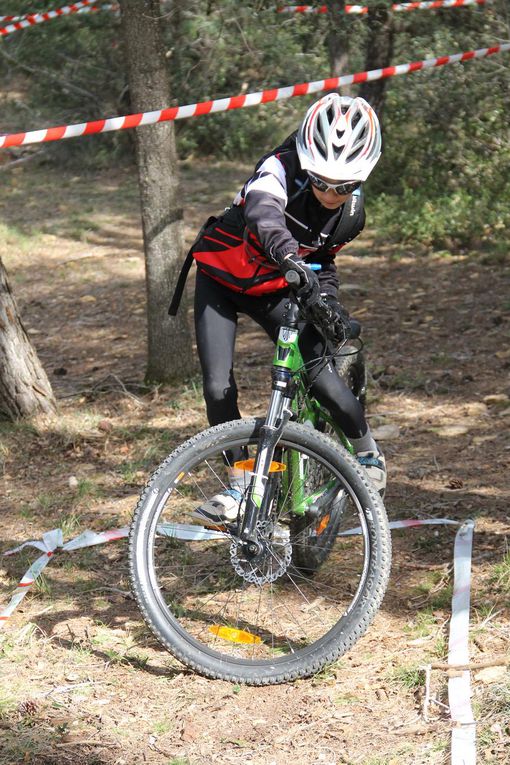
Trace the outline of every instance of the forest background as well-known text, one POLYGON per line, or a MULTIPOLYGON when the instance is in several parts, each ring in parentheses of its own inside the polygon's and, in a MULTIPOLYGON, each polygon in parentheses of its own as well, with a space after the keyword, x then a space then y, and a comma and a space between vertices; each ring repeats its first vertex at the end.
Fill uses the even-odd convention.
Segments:
MULTIPOLYGON (((507 54, 485 60, 392 78, 387 82, 384 115, 384 158, 367 184, 371 219, 381 240, 411 241, 427 246, 468 249, 503 242, 510 219, 510 80, 507 54)), ((250 0, 241 4, 233 0, 173 0, 162 5, 163 27, 174 104, 183 104, 317 79, 332 74, 327 43, 335 14, 276 14, 273 0, 250 0)), ((131 112, 124 55, 117 14, 103 12, 54 21, 6 37, 0 46, 1 128, 4 133, 127 113, 131 112)), ((251 162, 295 128, 313 96, 176 123, 179 158, 201 163, 211 158, 251 162)), ((404 63, 496 44, 510 38, 510 12, 507 0, 497 0, 485 6, 394 14, 392 63, 404 63)), ((41 162, 114 166, 133 160, 133 136, 122 132, 45 147, 41 162)), ((365 16, 339 14, 344 42, 343 73, 364 72, 369 38, 365 16)), ((2 3, 3 12, 20 13, 47 8, 44 0, 2 3)), ((371 0, 369 7, 390 7, 389 0, 371 0)))
MULTIPOLYGON (((350 311, 362 320, 370 368, 368 409, 371 426, 393 434, 382 441, 391 471, 386 504, 390 518, 475 518, 470 654, 475 664, 508 652, 510 554, 508 549, 509 369, 508 227, 510 215, 510 58, 502 55, 387 79, 383 112, 384 156, 367 183, 368 229, 342 253, 342 294, 350 311)), ((152 639, 131 596, 123 542, 55 558, 0 634, 0 764, 175 765, 233 764, 442 765, 449 761, 450 724, 446 673, 433 673, 431 695, 438 701, 424 720, 424 665, 446 659, 449 616, 451 612, 453 531, 427 527, 393 534, 393 574, 383 606, 367 635, 345 657, 312 679, 287 686, 254 689, 208 680, 187 672, 152 639)), ((0 257, 8 270, 26 331, 51 381, 59 407, 57 417, 0 422, 0 508, 3 551, 59 526, 68 540, 89 527, 98 531, 127 524, 149 474, 175 446, 207 425, 199 375, 167 387, 144 385, 146 322, 145 272, 133 130, 0 151, 0 257)), ((322 78, 333 74, 329 43, 333 24, 326 15, 276 15, 273 2, 176 0, 162 3, 162 28, 173 97, 170 104, 185 104, 322 78)), ((132 109, 120 19, 103 11, 51 21, 0 39, 0 132, 8 133, 129 113, 132 109)), ((316 95, 176 123, 185 241, 191 243, 203 220, 229 203, 258 158, 295 128, 316 95)), ((495 0, 486 6, 395 14, 391 63, 405 63, 510 41, 510 10, 507 0, 495 0)), ((472 687, 478 749, 482 763, 507 763, 510 744, 510 675, 506 667, 492 667, 492 676, 473 672, 472 687)), ((271 344, 250 323, 240 320, 237 374, 243 413, 263 414, 267 403, 271 344)), ((340 25, 342 73, 365 71, 371 39, 365 17, 347 16, 340 25)), ((0 604, 5 605, 33 556, 28 552, 0 560, 0 604)), ((4 0, 1 14, 48 9, 48 0, 4 0)))

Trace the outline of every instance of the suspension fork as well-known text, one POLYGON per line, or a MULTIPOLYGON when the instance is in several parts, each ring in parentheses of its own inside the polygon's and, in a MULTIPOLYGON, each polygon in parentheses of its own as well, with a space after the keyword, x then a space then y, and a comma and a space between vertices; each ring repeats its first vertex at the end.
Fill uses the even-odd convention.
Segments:
POLYGON ((243 543, 248 554, 257 555, 261 550, 257 532, 257 522, 267 517, 269 513, 272 492, 266 491, 270 475, 270 471, 275 450, 280 439, 284 428, 292 413, 291 405, 293 397, 288 395, 288 388, 293 385, 290 372, 286 373, 287 380, 283 379, 281 372, 277 375, 273 369, 273 386, 278 385, 283 387, 277 388, 273 387, 268 412, 264 424, 261 428, 252 476, 247 494, 246 505, 241 527, 240 538, 243 543))
POLYGON ((279 333, 272 370, 272 391, 268 410, 264 424, 261 428, 252 476, 247 494, 246 504, 239 535, 247 556, 254 556, 263 550, 257 532, 257 522, 268 517, 272 498, 270 491, 266 491, 268 484, 274 453, 285 426, 292 414, 292 401, 296 392, 296 384, 293 378, 294 366, 299 355, 298 346, 297 311, 292 310, 293 304, 289 303, 287 317, 289 326, 282 326, 279 333))

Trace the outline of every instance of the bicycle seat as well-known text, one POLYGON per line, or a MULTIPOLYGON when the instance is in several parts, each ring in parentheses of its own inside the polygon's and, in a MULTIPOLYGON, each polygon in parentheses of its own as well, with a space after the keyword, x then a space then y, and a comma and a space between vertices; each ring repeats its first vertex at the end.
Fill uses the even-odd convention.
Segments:
POLYGON ((349 321, 351 329, 351 339, 356 339, 360 337, 362 327, 361 323, 357 320, 353 318, 350 318, 349 321))

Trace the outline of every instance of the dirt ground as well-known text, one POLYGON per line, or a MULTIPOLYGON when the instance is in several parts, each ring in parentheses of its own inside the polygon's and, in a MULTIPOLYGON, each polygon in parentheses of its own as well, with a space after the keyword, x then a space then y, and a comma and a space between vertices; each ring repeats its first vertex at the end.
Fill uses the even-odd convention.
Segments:
MULTIPOLYGON (((129 593, 124 541, 57 556, 0 634, 0 764, 78 765, 203 765, 214 762, 262 765, 434 765, 448 762, 450 726, 446 709, 446 673, 432 673, 432 704, 427 721, 423 718, 424 665, 445 658, 450 609, 454 531, 444 526, 395 531, 392 578, 382 609, 365 637, 342 659, 313 678, 282 686, 254 689, 206 679, 189 672, 158 646, 144 625, 129 593)), ((133 169, 76 174, 30 164, 2 173, 0 192, 0 256, 8 270, 26 327, 59 399, 59 416, 52 420, 0 425, 0 470, 1 552, 59 526, 68 540, 84 529, 102 530, 127 524, 142 486, 159 461, 184 438, 206 426, 199 375, 179 386, 148 390, 142 386, 145 366, 144 269, 135 175, 133 169)), ((376 245, 369 230, 338 259, 345 305, 362 321, 370 365, 369 413, 372 427, 380 433, 390 470, 386 505, 390 518, 475 518, 470 653, 474 662, 510 653, 509 617, 510 321, 509 258, 483 253, 415 253, 412 248, 376 245)), ((503 667, 473 672, 473 704, 478 724, 479 762, 504 764, 510 757, 510 672, 503 667)), ((227 205, 250 168, 214 165, 182 169, 187 241, 205 217, 227 205)), ((269 342, 249 322, 241 321, 237 370, 243 413, 263 413, 268 396, 269 342)), ((5 604, 36 551, 0 559, 0 607, 5 604)))

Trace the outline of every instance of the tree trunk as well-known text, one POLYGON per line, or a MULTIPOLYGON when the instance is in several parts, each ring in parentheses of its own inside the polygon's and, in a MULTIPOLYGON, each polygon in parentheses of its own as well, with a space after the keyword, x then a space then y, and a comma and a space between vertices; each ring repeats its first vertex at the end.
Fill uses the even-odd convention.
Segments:
MULTIPOLYGON (((329 57, 331 76, 338 77, 344 74, 348 73, 349 51, 350 31, 351 21, 345 13, 345 0, 326 0, 326 5, 328 9, 327 18, 329 27, 326 42, 329 57)), ((343 92, 347 95, 347 88, 343 87, 343 92)))
MULTIPOLYGON (((136 129, 137 158, 146 269, 148 331, 148 360, 146 379, 151 382, 166 382, 184 379, 194 370, 191 338, 187 319, 185 295, 178 316, 174 318, 168 316, 168 307, 180 270, 183 252, 182 209, 179 203, 177 158, 173 123, 167 122, 153 126, 136 129)), ((170 85, 160 24, 161 12, 159 0, 120 0, 122 23, 132 108, 136 113, 160 109, 170 104, 170 85)))
POLYGON ((14 420, 40 413, 55 413, 56 404, 50 384, 21 321, 16 303, 10 287, 4 267, 0 258, 0 419, 14 420))
MULTIPOLYGON (((369 33, 367 44, 365 64, 366 71, 390 66, 393 54, 394 32, 394 14, 388 8, 382 7, 370 8, 366 17, 369 33)), ((378 114, 380 120, 384 107, 387 79, 381 79, 376 81, 363 83, 360 90, 360 95, 368 101, 378 114)))

